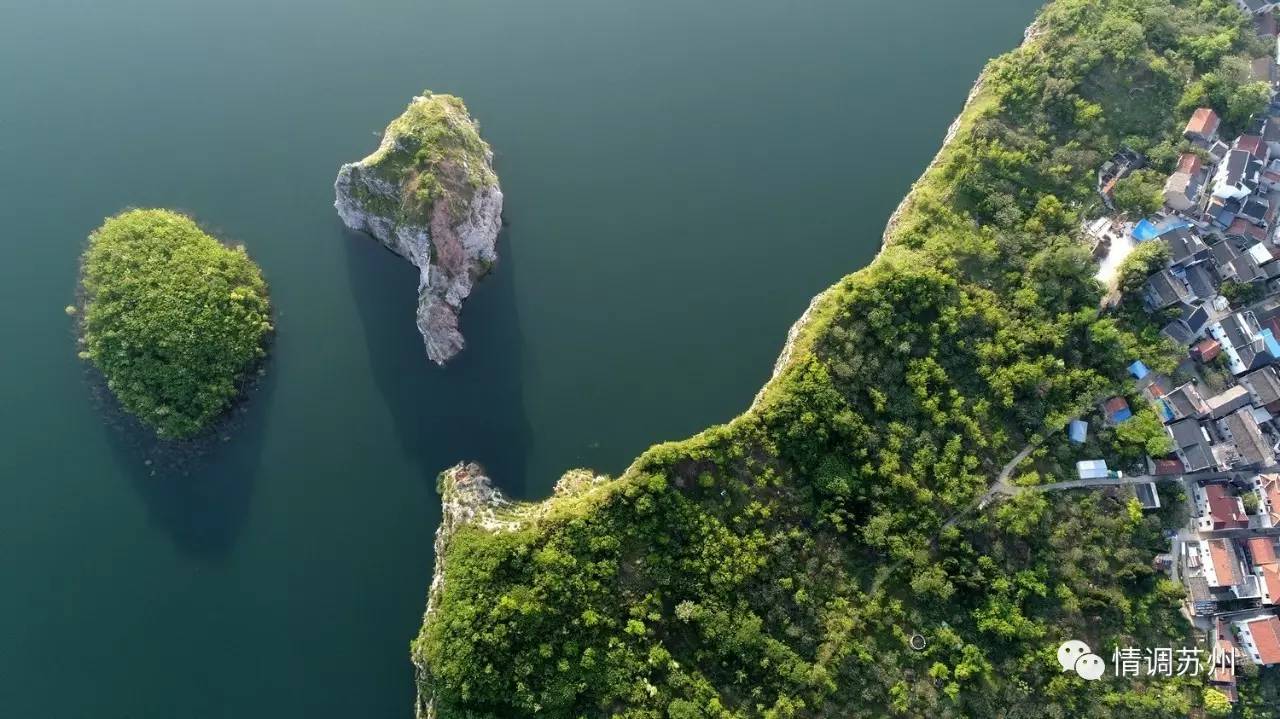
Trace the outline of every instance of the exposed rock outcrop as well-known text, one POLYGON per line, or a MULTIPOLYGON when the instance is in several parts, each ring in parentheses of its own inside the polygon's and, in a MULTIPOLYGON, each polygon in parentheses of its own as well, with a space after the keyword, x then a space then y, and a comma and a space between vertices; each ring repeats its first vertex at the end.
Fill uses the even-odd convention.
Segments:
POLYGON ((500 230, 503 195, 492 167, 493 152, 480 137, 477 125, 460 99, 449 95, 427 93, 413 99, 405 113, 388 125, 378 150, 363 160, 341 166, 335 184, 335 207, 344 223, 354 230, 366 232, 420 269, 417 325, 423 337, 428 358, 440 365, 462 351, 465 342, 459 328, 459 313, 474 284, 497 261, 496 242, 500 230))
MULTIPOLYGON (((460 463, 438 475, 438 488, 442 502, 442 517, 434 541, 435 563, 425 616, 430 617, 434 612, 443 588, 443 578, 446 552, 455 533, 464 525, 473 524, 490 531, 509 531, 518 528, 519 522, 513 519, 503 519, 499 513, 512 506, 477 463, 460 463)), ((414 651, 413 659, 416 669, 419 691, 415 704, 415 716, 419 719, 434 719, 436 715, 433 697, 421 689, 428 685, 429 668, 414 651)))
MULTIPOLYGON (((494 486, 482 467, 475 463, 460 463, 438 475, 437 488, 442 500, 442 517, 434 541, 435 563, 424 619, 423 631, 438 608, 444 588, 444 577, 447 553, 455 535, 462 527, 473 526, 488 532, 514 532, 528 526, 546 513, 550 508, 547 502, 533 504, 511 502, 494 486)), ((566 471, 554 487, 554 495, 565 500, 584 497, 609 482, 610 478, 584 469, 566 471)), ((412 654, 418 691, 415 701, 415 719, 437 719, 436 700, 431 691, 431 668, 415 646, 412 654)))

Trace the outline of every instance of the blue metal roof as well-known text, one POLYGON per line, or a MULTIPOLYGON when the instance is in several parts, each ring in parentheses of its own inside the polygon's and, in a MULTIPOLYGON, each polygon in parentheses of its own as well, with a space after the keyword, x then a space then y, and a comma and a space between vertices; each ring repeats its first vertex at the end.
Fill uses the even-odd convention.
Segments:
POLYGON ((1134 238, 1140 242, 1147 241, 1159 237, 1160 232, 1156 226, 1147 219, 1143 219, 1136 224, 1131 233, 1134 238))
POLYGON ((1070 423, 1068 430, 1069 437, 1072 442, 1079 443, 1084 443, 1087 438, 1087 430, 1088 426, 1086 421, 1080 420, 1075 420, 1070 423))
POLYGON ((1150 372, 1146 366, 1142 361, 1138 360, 1129 365, 1128 370, 1136 379, 1142 379, 1150 372))
POLYGON ((1269 328, 1263 328, 1261 334, 1269 352, 1273 357, 1280 358, 1280 342, 1277 342, 1271 329, 1269 328))
POLYGON ((1132 231, 1132 236, 1140 242, 1154 239, 1175 230, 1192 226, 1189 222, 1179 219, 1171 219, 1159 225, 1154 223, 1147 219, 1143 219, 1137 223, 1132 231))

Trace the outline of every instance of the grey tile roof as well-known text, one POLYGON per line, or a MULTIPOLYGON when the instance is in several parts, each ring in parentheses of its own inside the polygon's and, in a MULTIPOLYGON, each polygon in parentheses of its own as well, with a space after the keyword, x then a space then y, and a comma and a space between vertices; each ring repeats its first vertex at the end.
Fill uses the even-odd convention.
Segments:
POLYGON ((1242 376, 1240 381, 1250 392, 1253 403, 1257 405, 1266 405, 1280 400, 1280 376, 1274 366, 1268 366, 1242 376))
POLYGON ((1161 238, 1169 245, 1172 261, 1176 264, 1187 264, 1201 260, 1208 256, 1208 248, 1201 238, 1189 229, 1184 227, 1164 234, 1161 238))
POLYGON ((1163 327, 1161 333, 1176 343, 1183 345, 1189 345, 1195 339, 1195 335, 1189 328, 1185 322, 1179 319, 1170 322, 1163 327))
POLYGON ((1199 471, 1211 467, 1212 461, 1209 442, 1204 437, 1200 422, 1196 419, 1186 418, 1166 426, 1174 441, 1187 472, 1199 471))
POLYGON ((1249 404, 1250 396, 1248 389, 1240 385, 1235 385, 1205 400, 1206 405, 1212 418, 1219 419, 1249 404))
POLYGON ((1191 293, 1184 282, 1167 269, 1148 277, 1146 294, 1152 306, 1158 309, 1174 304, 1190 297, 1191 293))
POLYGON ((1263 435, 1257 422, 1250 409, 1246 408, 1238 411, 1226 417, 1224 421, 1239 454, 1242 464, 1248 465, 1271 464, 1274 460, 1274 455, 1271 450, 1270 444, 1263 435))
POLYGON ((1164 400, 1173 413, 1175 420, 1190 417, 1202 416, 1208 412, 1208 408, 1203 397, 1196 386, 1191 383, 1182 385, 1165 395, 1164 400))
POLYGON ((1198 263, 1186 267, 1184 273, 1187 283, 1194 294, 1200 299, 1207 299, 1217 294, 1217 278, 1205 263, 1198 263))

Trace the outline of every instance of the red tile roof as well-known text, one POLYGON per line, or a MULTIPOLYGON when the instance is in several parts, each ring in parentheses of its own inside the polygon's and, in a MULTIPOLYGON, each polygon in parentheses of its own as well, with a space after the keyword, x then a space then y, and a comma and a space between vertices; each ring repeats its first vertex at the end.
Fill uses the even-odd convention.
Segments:
POLYGON ((1249 551, 1255 565, 1275 564, 1277 560, 1274 544, 1272 540, 1265 537, 1253 537, 1248 539, 1247 544, 1249 551))
POLYGON ((1111 415, 1130 408, 1125 398, 1117 396, 1110 399, 1105 402, 1104 407, 1105 412, 1109 415, 1111 415))
POLYGON ((1204 339, 1193 347, 1192 353, 1203 362, 1211 361, 1219 355, 1221 351, 1221 346, 1218 341, 1211 339, 1204 339))
POLYGON ((1202 166, 1201 158, 1197 154, 1191 153, 1185 153, 1180 156, 1176 172, 1194 175, 1200 171, 1202 166))
POLYGON ((1274 474, 1262 474, 1259 478, 1267 506, 1265 507, 1271 520, 1273 526, 1280 525, 1280 475, 1274 474))
POLYGON ((1233 702, 1236 690, 1235 663, 1237 646, 1233 635, 1225 621, 1219 616, 1215 621, 1216 648, 1218 649, 1214 658, 1210 682, 1217 685, 1217 689, 1225 693, 1233 702))
POLYGON ((1260 568, 1261 576, 1262 580, 1265 585, 1267 594, 1270 598, 1270 603, 1274 605, 1280 602, 1280 569, 1274 564, 1267 564, 1260 568))
POLYGON ((1230 235, 1250 237, 1255 240, 1261 242, 1266 240, 1267 234, 1266 230, 1257 226, 1247 219, 1241 217, 1235 219, 1227 229, 1225 234, 1230 235))
POLYGON ((1244 528, 1248 526, 1247 516, 1242 512, 1238 498, 1229 494, 1224 484, 1211 484, 1204 487, 1209 513, 1213 520, 1214 530, 1238 528, 1244 528))
POLYGON ((1255 620, 1247 623, 1262 664, 1267 665, 1280 663, 1280 619, 1274 616, 1270 616, 1263 620, 1255 620))
POLYGON ((1185 472, 1185 468, 1181 461, 1175 458, 1154 460, 1154 474, 1159 476, 1181 474, 1185 472))
POLYGON ((1236 571, 1237 567, 1235 553, 1229 544, 1231 540, 1225 539, 1213 539, 1208 541, 1208 547, 1211 561, 1213 565, 1217 582, 1209 586, 1227 587, 1235 585, 1241 580, 1236 571))
POLYGON ((1242 135, 1237 138, 1235 143, 1236 149, 1244 150, 1256 156, 1262 156, 1265 145, 1263 140, 1260 136, 1254 135, 1242 135))
POLYGON ((1194 112, 1187 125, 1184 131, 1185 134, 1195 134, 1208 137, 1216 133, 1219 123, 1219 119, 1216 113, 1210 108, 1199 108, 1194 112))

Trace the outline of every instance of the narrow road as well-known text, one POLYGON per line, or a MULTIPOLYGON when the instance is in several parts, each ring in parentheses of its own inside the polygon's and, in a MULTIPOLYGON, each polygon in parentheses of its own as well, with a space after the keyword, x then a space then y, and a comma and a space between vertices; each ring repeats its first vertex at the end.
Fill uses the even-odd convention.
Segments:
POLYGON ((1001 493, 1011 496, 1023 492, 1035 492, 1039 493, 1072 489, 1140 484, 1150 482, 1173 481, 1196 481, 1241 479, 1259 474, 1280 472, 1280 465, 1268 465, 1260 468, 1250 470, 1216 471, 1204 471, 1191 473, 1162 475, 1134 475, 1115 478, 1111 477, 1073 480, 1023 487, 1009 487, 998 480, 989 493, 996 491, 998 486, 1005 490, 1001 493))

